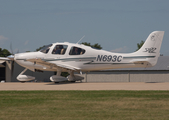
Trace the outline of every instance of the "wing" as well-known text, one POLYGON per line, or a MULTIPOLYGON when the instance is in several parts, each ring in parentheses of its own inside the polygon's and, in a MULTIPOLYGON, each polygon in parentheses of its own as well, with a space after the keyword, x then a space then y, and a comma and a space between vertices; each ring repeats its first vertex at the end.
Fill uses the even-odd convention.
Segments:
POLYGON ((9 59, 4 57, 0 57, 0 67, 5 67, 3 63, 6 61, 10 60, 9 59))
POLYGON ((80 68, 68 65, 69 64, 57 64, 59 63, 56 64, 47 62, 44 60, 39 58, 37 59, 28 59, 26 60, 37 64, 40 65, 44 66, 44 69, 48 68, 52 69, 53 67, 53 69, 62 68, 70 70, 80 70, 80 68))

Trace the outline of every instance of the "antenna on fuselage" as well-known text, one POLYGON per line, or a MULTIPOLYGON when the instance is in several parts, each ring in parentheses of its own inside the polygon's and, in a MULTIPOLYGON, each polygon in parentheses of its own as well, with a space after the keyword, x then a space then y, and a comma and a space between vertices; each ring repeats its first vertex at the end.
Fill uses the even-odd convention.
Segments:
POLYGON ((85 35, 76 43, 77 45, 85 36, 85 35))

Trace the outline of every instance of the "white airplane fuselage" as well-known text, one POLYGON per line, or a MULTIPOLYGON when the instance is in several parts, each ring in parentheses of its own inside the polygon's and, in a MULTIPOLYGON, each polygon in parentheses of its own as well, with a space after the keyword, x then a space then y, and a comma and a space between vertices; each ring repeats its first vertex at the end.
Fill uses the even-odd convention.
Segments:
POLYGON ((151 65, 148 66, 147 64, 137 64, 131 63, 131 60, 134 59, 140 59, 143 61, 147 60, 145 59, 150 59, 156 57, 154 56, 148 56, 150 57, 142 56, 136 56, 138 55, 133 56, 132 54, 124 54, 108 52, 108 51, 94 49, 90 47, 82 45, 67 43, 62 43, 62 45, 69 45, 64 55, 52 54, 53 47, 59 44, 60 46, 60 43, 55 43, 57 44, 53 44, 48 53, 46 54, 39 51, 37 52, 32 52, 16 54, 15 57, 15 61, 20 65, 31 70, 38 69, 36 70, 49 71, 57 71, 57 68, 53 68, 52 65, 50 67, 46 67, 42 65, 37 64, 33 62, 27 61, 27 59, 41 59, 48 62, 48 63, 59 64, 74 66, 76 68, 80 68, 77 70, 84 71, 93 71, 97 70, 114 69, 120 68, 137 67, 150 67, 151 65), (70 48, 73 46, 82 48, 86 50, 85 54, 79 55, 69 55, 70 48))
MULTIPOLYGON (((62 43, 55 43, 48 45, 37 52, 32 52, 15 54, 14 59, 18 64, 26 68, 27 69, 34 71, 38 70, 41 71, 57 71, 57 75, 50 77, 51 81, 63 81, 66 79, 60 76, 61 72, 63 72, 68 71, 70 74, 70 78, 69 76, 68 80, 77 80, 74 78, 80 79, 82 78, 75 77, 74 73, 72 72, 77 71, 92 71, 101 70, 114 69, 123 68, 144 67, 150 67, 154 66, 157 62, 158 58, 160 54, 160 50, 163 38, 164 32, 165 31, 153 31, 148 37, 144 44, 138 51, 131 53, 115 53, 103 50, 100 50, 89 47, 82 44, 75 44, 66 42, 62 43)), ((24 75, 20 75, 20 77, 26 79, 24 75)))

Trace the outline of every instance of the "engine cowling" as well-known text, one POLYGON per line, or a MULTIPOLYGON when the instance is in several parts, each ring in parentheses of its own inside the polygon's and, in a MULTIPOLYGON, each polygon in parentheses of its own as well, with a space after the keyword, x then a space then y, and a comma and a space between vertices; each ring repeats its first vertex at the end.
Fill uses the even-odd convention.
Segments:
POLYGON ((27 75, 18 75, 17 78, 19 81, 24 82, 29 81, 35 79, 35 77, 27 75))

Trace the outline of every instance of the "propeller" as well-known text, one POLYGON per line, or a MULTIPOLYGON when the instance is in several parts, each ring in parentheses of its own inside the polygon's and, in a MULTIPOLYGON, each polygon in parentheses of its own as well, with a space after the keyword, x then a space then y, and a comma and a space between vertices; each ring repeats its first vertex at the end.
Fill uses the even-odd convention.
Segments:
POLYGON ((10 49, 12 54, 6 57, 10 60, 11 60, 12 63, 11 64, 12 66, 10 67, 12 67, 11 70, 12 75, 13 77, 14 64, 14 55, 12 47, 12 42, 10 45, 10 49))
POLYGON ((11 42, 10 47, 10 49, 13 56, 14 54, 13 53, 12 44, 11 42))
POLYGON ((12 54, 6 57, 8 58, 8 59, 13 61, 14 60, 14 56, 12 46, 12 42, 10 45, 10 50, 12 54))

